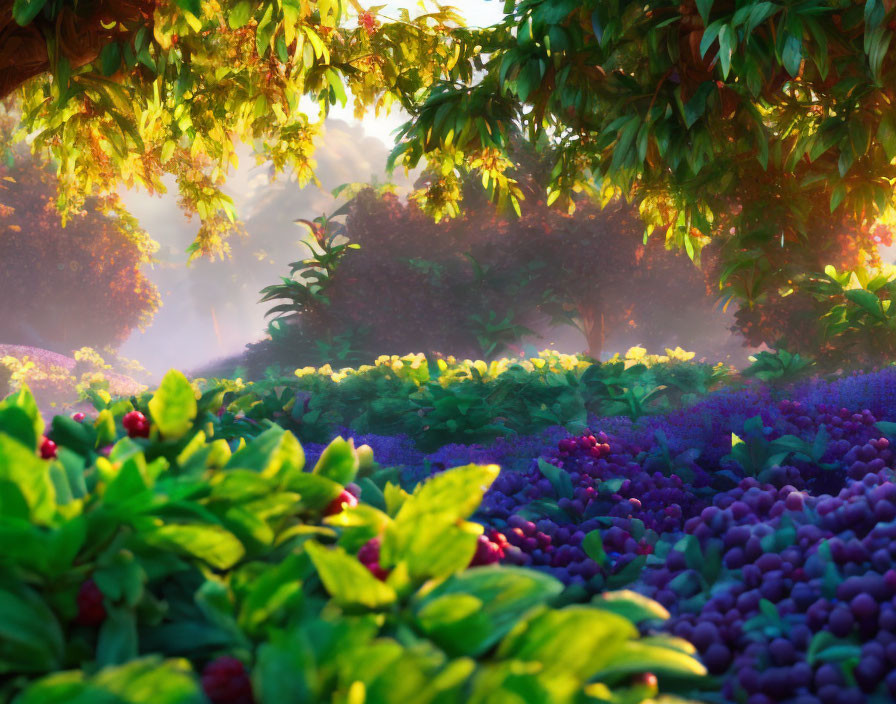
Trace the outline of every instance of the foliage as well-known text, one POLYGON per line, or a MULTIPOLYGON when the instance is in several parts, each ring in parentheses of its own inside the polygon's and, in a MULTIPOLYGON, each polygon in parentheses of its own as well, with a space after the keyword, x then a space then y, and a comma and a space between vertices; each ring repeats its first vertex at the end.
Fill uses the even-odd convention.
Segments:
POLYGON ((327 290, 332 284, 336 270, 342 258, 354 249, 359 249, 359 245, 351 243, 335 244, 335 240, 344 234, 342 229, 325 216, 307 224, 313 236, 312 242, 302 241, 310 250, 311 258, 290 263, 290 275, 294 276, 300 270, 300 278, 305 281, 297 281, 292 278, 282 277, 283 283, 267 287, 260 292, 264 295, 260 302, 285 299, 290 302, 277 305, 267 311, 266 315, 278 314, 274 320, 282 324, 297 325, 302 316, 313 316, 320 313, 321 308, 329 304, 327 290), (319 250, 315 252, 315 244, 319 250))
MULTIPOLYGON (((789 351, 815 359, 821 372, 886 364, 896 352, 894 333, 894 318, 891 310, 896 272, 891 265, 873 268, 856 267, 840 270, 828 265, 823 272, 809 272, 794 277, 778 302, 759 316, 769 314, 769 318, 757 322, 769 332, 781 325, 779 343, 789 351)), ((781 357, 782 366, 804 366, 805 360, 785 360, 781 357)), ((770 364, 770 358, 766 356, 762 362, 770 364)))
POLYGON ((481 45, 486 67, 472 82, 437 82, 402 131, 392 161, 410 167, 425 159, 433 176, 419 200, 433 213, 456 212, 459 190, 451 186, 470 172, 480 176, 495 201, 515 198, 514 182, 502 178, 511 168, 510 137, 518 129, 553 157, 546 201, 573 209, 579 192, 605 203, 617 195, 637 200, 648 230, 665 232, 665 240, 699 259, 701 249, 714 238, 721 246, 721 277, 727 293, 751 304, 760 293, 783 287, 794 274, 828 265, 863 264, 881 240, 874 223, 892 218, 892 160, 896 153, 896 118, 886 88, 896 67, 890 45, 894 29, 893 8, 880 0, 851 5, 825 0, 792 6, 753 0, 740 3, 652 1, 645 3, 529 0, 505 3, 505 21, 490 29, 481 45), (821 266, 802 265, 816 253, 826 253, 821 266))
POLYGON ((198 214, 202 224, 191 251, 194 255, 226 253, 226 237, 237 217, 231 200, 220 188, 227 171, 236 164, 236 140, 254 144, 261 159, 269 159, 277 173, 289 167, 303 184, 313 180, 313 141, 321 129, 299 104, 303 95, 318 103, 323 114, 335 103, 347 104, 349 90, 357 113, 371 107, 384 112, 396 101, 408 106, 416 94, 440 78, 469 79, 471 68, 467 61, 478 42, 476 32, 459 27, 460 18, 446 7, 411 18, 406 10, 382 23, 368 12, 356 23, 348 19, 349 11, 363 12, 357 3, 333 0, 282 3, 271 0, 182 0, 158 3, 134 0, 86 10, 73 0, 48 3, 37 0, 16 0, 12 20, 23 26, 16 37, 26 44, 19 56, 3 56, 11 71, 30 52, 39 72, 49 72, 21 85, 22 133, 33 136, 33 149, 49 151, 58 166, 60 206, 66 214, 80 209, 86 196, 114 192, 119 182, 165 193, 164 175, 175 177, 184 210, 198 214))
MULTIPOLYGON (((73 214, 64 228, 55 207, 56 196, 54 180, 44 161, 16 152, 0 168, 0 207, 0 295, 5 303, 0 310, 0 343, 36 346, 65 354, 83 346, 119 346, 134 329, 146 327, 160 304, 159 293, 141 270, 151 259, 154 249, 146 233, 122 209, 114 197, 87 199, 77 214, 73 214)), ((4 132, 3 118, 0 114, 0 133, 4 132)))
MULTIPOLYGON (((292 314, 294 327, 272 330, 273 342, 250 347, 249 357, 255 367, 277 362, 285 365, 320 364, 335 360, 312 357, 315 338, 358 331, 354 340, 358 352, 370 357, 411 348, 491 359, 518 348, 547 325, 573 325, 584 335, 589 353, 599 359, 607 337, 634 335, 649 346, 676 343, 705 328, 706 316, 715 314, 702 276, 687 259, 667 250, 658 242, 640 245, 634 212, 621 206, 600 212, 587 206, 576 220, 532 202, 528 202, 519 221, 498 216, 487 203, 470 204, 463 218, 435 224, 413 205, 403 206, 396 197, 363 190, 339 211, 348 211, 341 247, 357 244, 360 249, 341 259, 335 273, 315 287, 315 300, 307 283, 291 281, 264 289, 265 301, 274 296, 291 298, 273 311, 292 314), (663 301, 676 302, 674 311, 663 301), (677 304, 687 299, 688 308, 677 304)), ((523 182, 534 193, 540 177, 534 155, 529 155, 534 173, 523 182)))
POLYGON ((225 654, 248 666, 254 700, 263 704, 294 698, 317 702, 342 701, 346 691, 362 702, 488 702, 514 695, 529 701, 571 702, 617 700, 645 703, 657 695, 656 678, 631 678, 638 673, 657 673, 662 690, 693 688, 704 668, 678 640, 659 633, 641 636, 636 626, 647 609, 653 623, 664 611, 635 595, 607 595, 614 608, 557 603, 563 586, 551 577, 524 569, 496 566, 468 569, 482 529, 468 519, 499 472, 495 465, 460 466, 419 485, 411 495, 386 483, 382 508, 343 498, 362 461, 351 440, 333 439, 310 472, 304 468, 304 451, 293 435, 271 424, 253 438, 220 437, 222 388, 199 394, 181 374, 171 371, 156 392, 114 402, 87 422, 56 416, 49 431, 57 457, 38 457, 43 420, 27 388, 0 404, 0 476, 4 477, 4 511, 0 521, 5 547, 0 563, 4 636, 0 652, 0 669, 6 674, 0 696, 17 704, 111 700, 138 703, 192 704, 204 701, 195 671, 209 670, 225 654), (149 418, 148 437, 123 435, 134 412, 149 418), (379 546, 375 564, 361 554, 372 541, 379 546))
POLYGON ((299 369, 292 377, 275 376, 257 382, 221 381, 227 389, 225 420, 234 423, 239 412, 254 424, 268 417, 296 433, 303 441, 322 442, 338 428, 351 427, 355 432, 385 435, 409 435, 422 449, 433 449, 449 443, 484 443, 497 437, 528 435, 552 426, 585 427, 589 413, 601 416, 624 415, 635 419, 689 403, 725 381, 731 370, 688 361, 694 354, 670 349, 667 355, 647 355, 643 348, 633 348, 627 356, 601 365, 581 356, 562 355, 548 349, 529 359, 502 358, 488 363, 482 360, 428 359, 425 354, 382 356, 371 365, 335 370, 329 365, 299 369))
POLYGON ((811 360, 801 357, 798 353, 792 354, 786 350, 762 351, 750 357, 751 365, 740 373, 746 377, 754 377, 766 383, 785 383, 792 382, 810 373, 814 364, 811 360))

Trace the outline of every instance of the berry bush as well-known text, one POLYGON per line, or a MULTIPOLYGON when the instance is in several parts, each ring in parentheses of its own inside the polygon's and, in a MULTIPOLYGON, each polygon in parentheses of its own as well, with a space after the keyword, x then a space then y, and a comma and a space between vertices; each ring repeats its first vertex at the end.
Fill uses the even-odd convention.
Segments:
POLYGON ((608 701, 647 702, 660 692, 686 694, 704 680, 705 669, 688 643, 659 629, 668 611, 634 591, 605 594, 590 604, 566 600, 562 581, 536 570, 501 564, 481 525, 470 520, 500 472, 495 464, 468 464, 436 473, 409 491, 383 477, 396 470, 375 463, 372 449, 338 437, 326 444, 310 467, 296 437, 268 419, 240 425, 221 414, 225 388, 199 390, 182 375, 171 371, 156 390, 126 399, 96 399, 97 412, 54 417, 47 426, 26 386, 0 403, 0 585, 0 701, 18 704, 114 703, 119 704, 279 704, 283 702, 489 702, 509 700, 556 702, 608 701))

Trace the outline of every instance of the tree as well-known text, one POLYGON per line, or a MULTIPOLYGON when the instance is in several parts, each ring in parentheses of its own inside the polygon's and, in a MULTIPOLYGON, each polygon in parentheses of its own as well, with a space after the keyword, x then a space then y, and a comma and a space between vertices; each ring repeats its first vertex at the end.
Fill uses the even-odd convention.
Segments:
POLYGON ((696 260, 711 238, 720 240, 722 282, 732 293, 752 306, 759 291, 783 287, 828 233, 818 222, 833 213, 833 227, 845 235, 846 257, 873 255, 872 229, 876 220, 892 212, 896 149, 896 56, 890 46, 896 21, 892 4, 874 0, 859 4, 825 0, 785 5, 761 1, 661 0, 609 2, 586 0, 530 0, 506 3, 505 22, 491 30, 481 50, 490 59, 474 81, 436 83, 404 129, 393 162, 413 167, 424 158, 441 178, 420 195, 427 209, 438 215, 457 211, 458 191, 451 186, 468 171, 481 174, 495 200, 518 200, 514 180, 501 177, 510 169, 507 135, 521 125, 531 140, 552 144, 554 161, 546 200, 571 208, 581 190, 604 202, 618 195, 637 200, 649 232, 658 231, 696 260))
POLYGON ((158 291, 142 274, 141 267, 150 261, 154 249, 148 237, 111 197, 103 199, 87 198, 82 211, 72 216, 67 227, 62 227, 56 206, 55 179, 45 163, 26 154, 16 153, 12 165, 0 164, 0 198, 16 205, 0 207, 0 328, 0 343, 36 346, 64 354, 81 347, 118 347, 134 328, 148 323, 159 304, 158 291))
POLYGON ((0 98, 18 87, 23 134, 31 136, 33 149, 50 153, 56 161, 61 209, 66 216, 80 210, 86 197, 114 192, 120 183, 164 193, 163 175, 175 177, 185 211, 199 214, 202 224, 191 251, 197 255, 226 253, 226 238, 237 218, 231 200, 219 190, 227 171, 236 163, 234 141, 252 142, 262 159, 270 159, 276 172, 290 167, 303 184, 313 179, 313 141, 320 128, 299 104, 303 95, 317 101, 323 114, 336 102, 346 103, 349 88, 357 110, 387 110, 395 101, 409 107, 415 96, 443 75, 470 79, 478 33, 460 27, 460 18, 446 8, 414 18, 404 11, 384 24, 352 0, 106 0, 86 4, 77 0, 0 0, 0 98), (358 13, 356 27, 347 22, 349 6, 358 13))
MULTIPOLYGON (((348 214, 344 227, 331 229, 345 239, 327 243, 314 259, 293 264, 293 273, 302 270, 302 281, 289 280, 264 290, 264 301, 280 302, 271 312, 281 314, 285 328, 275 327, 274 340, 254 348, 250 357, 264 357, 266 363, 313 364, 319 361, 314 352, 317 343, 340 339, 353 343, 352 358, 338 360, 347 363, 408 350, 450 353, 460 357, 489 358, 517 350, 521 339, 533 337, 530 329, 560 324, 573 324, 585 335, 588 353, 599 359, 608 336, 633 327, 639 340, 657 350, 676 332, 686 333, 703 327, 714 306, 701 273, 685 256, 666 250, 658 239, 642 245, 636 210, 620 204, 601 210, 585 204, 574 218, 536 202, 532 177, 520 181, 531 194, 520 218, 499 216, 487 202, 467 206, 463 217, 436 223, 412 203, 404 206, 396 196, 362 189, 344 209, 348 214), (347 250, 348 242, 360 249, 347 250)), ((528 173, 538 173, 538 163, 530 163, 528 173)))

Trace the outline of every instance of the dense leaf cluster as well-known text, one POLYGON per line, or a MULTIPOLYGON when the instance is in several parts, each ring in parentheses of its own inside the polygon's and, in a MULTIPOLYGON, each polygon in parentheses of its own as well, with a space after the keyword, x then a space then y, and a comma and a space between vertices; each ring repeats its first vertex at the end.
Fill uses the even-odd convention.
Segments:
POLYGON ((534 702, 646 701, 668 687, 689 688, 704 671, 687 643, 654 631, 666 612, 634 594, 610 595, 591 604, 563 604, 561 583, 537 572, 494 565, 467 569, 476 555, 482 528, 468 520, 499 471, 495 465, 460 466, 422 483, 411 494, 388 482, 381 487, 382 508, 357 501, 355 478, 375 469, 370 451, 337 437, 308 472, 302 448, 293 435, 269 422, 257 436, 232 438, 220 432, 223 388, 199 394, 182 374, 170 372, 155 393, 108 403, 94 418, 56 416, 47 430, 27 388, 0 403, 0 476, 3 480, 0 571, 3 639, 0 645, 0 699, 20 704, 113 701, 134 704, 220 704, 238 697, 264 704, 291 699, 314 702, 489 702, 512 694, 534 702))

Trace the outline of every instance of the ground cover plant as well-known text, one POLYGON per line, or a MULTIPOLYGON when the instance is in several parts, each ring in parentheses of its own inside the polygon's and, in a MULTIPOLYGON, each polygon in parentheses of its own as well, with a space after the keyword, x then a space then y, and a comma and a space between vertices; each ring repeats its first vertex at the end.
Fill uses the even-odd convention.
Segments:
POLYGON ((656 630, 667 614, 658 604, 632 593, 605 594, 587 605, 563 599, 563 582, 537 571, 499 565, 479 525, 468 520, 499 473, 498 466, 473 464, 447 469, 408 492, 386 481, 381 487, 382 507, 367 503, 355 480, 376 466, 370 449, 341 438, 332 439, 309 472, 297 438, 270 422, 255 437, 220 436, 223 388, 200 393, 180 373, 170 372, 156 391, 111 403, 97 414, 54 417, 47 427, 26 387, 0 403, 0 530, 5 548, 0 559, 2 627, 0 699, 18 704, 97 701, 216 704, 295 701, 338 702, 649 701, 662 692, 687 692, 699 685, 705 671, 686 642, 656 630))
POLYGON ((228 389, 226 421, 241 411, 250 422, 269 417, 297 434, 304 441, 323 442, 337 430, 348 426, 355 432, 384 435, 407 434, 422 449, 433 449, 452 442, 476 443, 504 436, 526 435, 551 426, 584 428, 589 414, 639 417, 691 402, 717 385, 737 381, 726 366, 693 361, 694 355, 678 348, 663 355, 651 355, 639 346, 600 364, 583 355, 568 355, 546 350, 529 359, 503 358, 490 361, 427 357, 422 354, 382 356, 371 365, 335 370, 329 365, 303 368, 286 377, 273 370, 267 379, 254 382, 220 381, 228 389))

